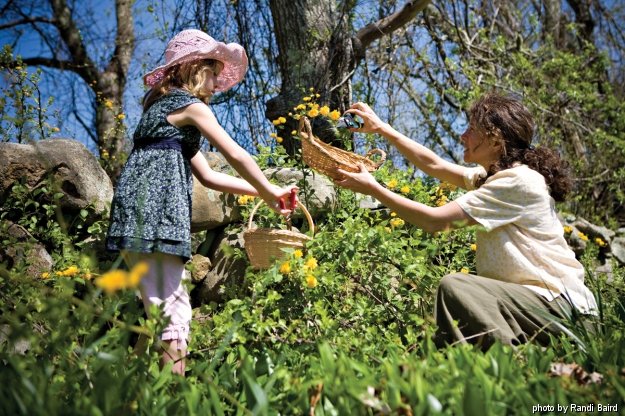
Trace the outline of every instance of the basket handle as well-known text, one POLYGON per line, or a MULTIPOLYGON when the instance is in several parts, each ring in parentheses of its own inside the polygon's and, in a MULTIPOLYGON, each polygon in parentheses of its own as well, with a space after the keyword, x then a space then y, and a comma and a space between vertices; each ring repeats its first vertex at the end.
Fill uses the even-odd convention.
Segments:
MULTIPOLYGON (((306 208, 301 201, 298 201, 297 207, 303 212, 307 220, 310 229, 312 234, 314 235, 315 229, 313 221, 311 216, 309 212, 306 208)), ((253 217, 258 209, 265 202, 262 198, 253 208, 250 214, 247 228, 250 229, 252 228, 253 217)), ((289 220, 288 222, 289 228, 291 227, 289 220)))
POLYGON ((372 160, 376 165, 376 169, 382 165, 385 162, 386 158, 386 152, 380 149, 375 148, 366 153, 365 157, 368 157, 374 154, 380 154, 380 159, 377 163, 372 160))

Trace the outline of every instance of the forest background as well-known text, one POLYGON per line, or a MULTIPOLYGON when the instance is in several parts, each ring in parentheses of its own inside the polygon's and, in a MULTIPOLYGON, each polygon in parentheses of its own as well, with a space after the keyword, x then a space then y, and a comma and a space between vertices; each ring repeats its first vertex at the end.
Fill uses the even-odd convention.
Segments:
MULTIPOLYGON (((354 101, 369 102, 388 123, 452 161, 461 162, 459 134, 466 125, 465 111, 475 97, 493 89, 520 96, 537 118, 538 143, 556 148, 570 162, 576 177, 576 195, 560 209, 616 230, 625 224, 625 113, 624 108, 625 4, 610 0, 474 1, 386 1, 270 0, 244 1, 172 0, 163 2, 119 0, 107 2, 6 0, 0 7, 1 70, 0 140, 22 143, 69 136, 86 144, 114 182, 130 148, 129 134, 139 118, 143 74, 163 61, 164 43, 181 28, 199 27, 220 40, 243 44, 250 58, 250 70, 241 85, 213 100, 212 106, 223 126, 239 143, 268 162, 266 155, 282 154, 287 165, 297 165, 299 143, 291 133, 297 125, 289 113, 313 91, 316 102, 342 112, 354 101), (286 117, 279 129, 272 121, 286 117)), ((472 405, 491 413, 523 413, 533 403, 573 402, 576 396, 595 403, 606 397, 614 403, 624 400, 622 349, 622 322, 622 269, 616 268, 609 280, 591 273, 593 289, 604 302, 603 340, 577 333, 579 343, 560 345, 544 354, 530 345, 521 352, 500 348, 485 355, 466 347, 436 353, 427 340, 434 284, 442 274, 470 266, 472 233, 427 237, 412 229, 393 230, 406 238, 402 244, 376 230, 361 231, 363 222, 384 228, 391 223, 351 208, 353 196, 341 192, 341 204, 325 224, 327 234, 318 236, 316 252, 325 277, 313 294, 296 284, 285 285, 277 267, 260 276, 249 276, 250 286, 223 305, 203 306, 202 313, 212 316, 211 330, 195 336, 197 366, 190 371, 203 385, 173 379, 146 360, 135 360, 130 367, 124 366, 137 315, 130 293, 111 299, 92 289, 84 277, 42 283, 58 300, 42 296, 34 282, 17 288, 4 274, 5 294, 10 287, 15 299, 3 298, 12 325, 21 320, 46 328, 55 319, 66 316, 67 332, 77 331, 70 344, 55 336, 37 358, 50 364, 35 368, 29 360, 7 355, 2 377, 16 376, 21 382, 2 392, 22 414, 47 402, 61 410, 66 403, 88 413, 174 408, 181 403, 193 413, 201 409, 262 412, 278 407, 329 413, 354 406, 367 411, 416 410, 471 414, 472 405), (547 377, 549 366, 563 355, 586 375, 598 369, 608 381, 602 392, 586 379, 573 388, 564 381, 547 377), (342 259, 352 249, 362 264, 334 264, 330 259, 342 259), (397 273, 365 269, 384 258, 397 273), (307 301, 294 310, 286 306, 303 293, 307 301), (477 389, 465 387, 467 378, 483 380, 477 389), (419 282, 396 285, 396 274, 419 282), (17 397, 29 393, 38 399, 29 405, 17 397), (354 298, 338 309, 336 302, 348 293, 354 298), (513 386, 529 385, 528 393, 513 393, 513 386), (16 299, 31 298, 23 311, 16 299), (357 334, 365 334, 370 345, 361 345, 357 334), (149 388, 139 391, 136 386, 149 380, 149 388), (63 309, 61 300, 71 301, 73 308, 63 309), (370 249, 373 240, 387 251, 370 249)), ((319 118, 321 136, 336 145, 359 150, 376 146, 388 151, 392 163, 379 173, 381 179, 410 184, 409 197, 430 202, 451 193, 409 169, 402 157, 376 136, 355 136, 346 141, 323 135, 323 118, 319 118)), ((57 257, 59 271, 84 256, 79 241, 64 228, 34 226, 51 243, 65 242, 57 257)), ((589 271, 602 259, 602 246, 591 244, 584 258, 589 271)), ((38 340, 36 333, 27 330, 19 336, 38 340)), ((91 270, 104 271, 102 264, 91 265, 91 270)))

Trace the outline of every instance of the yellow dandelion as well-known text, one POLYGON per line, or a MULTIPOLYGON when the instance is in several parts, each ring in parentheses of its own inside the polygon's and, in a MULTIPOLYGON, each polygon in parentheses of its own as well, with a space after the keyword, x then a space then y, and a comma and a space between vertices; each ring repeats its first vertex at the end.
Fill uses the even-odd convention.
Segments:
POLYGON ((400 188, 400 192, 404 194, 408 194, 410 191, 410 187, 405 185, 400 188))
POLYGON ((80 270, 77 266, 73 265, 62 271, 57 273, 58 274, 62 276, 69 277, 71 277, 77 275, 80 271, 80 270))
POLYGON ((53 127, 49 130, 51 130, 51 132, 56 133, 60 131, 60 128, 58 127, 53 127))
POLYGON ((297 131, 296 130, 292 130, 291 132, 291 136, 295 136, 297 135, 297 131))
POLYGON ((134 288, 138 286, 140 282, 143 277, 149 270, 149 266, 147 262, 142 261, 136 264, 130 271, 127 276, 126 287, 130 288, 134 288))
POLYGON ((281 117, 278 118, 278 119, 281 125, 282 124, 286 123, 286 120, 287 122, 286 118, 281 116, 281 117))
POLYGON ((282 274, 289 274, 291 271, 291 267, 289 262, 285 262, 283 263, 282 263, 279 269, 279 272, 282 274))
POLYGON ((244 205, 248 203, 249 199, 250 198, 246 195, 243 195, 239 197, 237 201, 239 205, 244 205))
POLYGON ((316 93, 315 96, 316 98, 320 98, 320 94, 318 93, 316 93))
POLYGON ((390 215, 392 217, 396 217, 397 215, 397 213, 395 212, 391 212, 390 215))
POLYGON ((341 114, 338 110, 334 110, 329 113, 329 115, 330 119, 335 121, 339 119, 341 115, 341 114))
POLYGON ((323 116, 328 116, 330 112, 330 110, 328 106, 322 106, 321 108, 320 106, 319 113, 323 116))
POLYGON ((311 275, 307 275, 306 279, 306 283, 307 287, 312 288, 316 287, 318 284, 318 282, 315 276, 311 275))
POLYGON ((128 277, 127 278, 128 272, 121 270, 113 270, 104 274, 98 278, 95 282, 96 286, 97 286, 104 290, 106 293, 111 294, 117 291, 125 288, 127 283, 128 277))
POLYGON ((304 102, 308 102, 311 101, 312 98, 309 96, 307 96, 302 99, 304 102))
POLYGON ((303 256, 303 251, 298 249, 293 252, 293 256, 296 258, 302 258, 303 256))
POLYGON ((309 92, 314 92, 314 87, 310 87, 309 90, 309 92))
POLYGON ((460 273, 469 274, 470 270, 464 267, 462 269, 461 267, 460 273))
POLYGON ((104 106, 108 108, 112 108, 113 106, 113 101, 109 100, 111 99, 106 99, 104 102, 104 106))
POLYGON ((471 243, 470 248, 472 251, 476 251, 477 250, 477 246, 476 244, 472 244, 471 243))
POLYGON ((48 279, 50 277, 50 273, 48 272, 45 272, 41 273, 40 277, 43 279, 48 279))
POLYGON ((595 237, 595 242, 598 246, 603 247, 604 247, 608 244, 605 241, 598 237, 596 239, 595 237))
POLYGON ((278 119, 272 120, 273 125, 277 126, 283 123, 281 121, 279 117, 278 119))
POLYGON ((282 143, 283 142, 283 138, 278 136, 277 135, 276 140, 278 143, 282 143))
POLYGON ((312 109, 307 112, 309 113, 307 113, 309 117, 313 118, 318 116, 320 111, 315 108, 312 109))
POLYGON ((101 158, 104 159, 108 159, 109 157, 109 152, 106 150, 102 150, 101 153, 101 158))
POLYGON ((570 234, 573 230, 574 229, 570 226, 567 225, 563 227, 563 229, 566 234, 570 234))
POLYGON ((121 120, 125 119, 126 115, 125 117, 125 114, 121 113, 117 115, 117 119, 121 120))
POLYGON ((277 133, 273 132, 269 134, 270 137, 275 138, 277 137, 277 133))
POLYGON ((403 219, 399 218, 395 218, 391 220, 390 223, 392 227, 400 227, 404 225, 405 223, 403 219))
POLYGON ((393 230, 389 227, 384 227, 384 230, 389 233, 393 232, 391 231, 393 230))
POLYGON ((316 258, 313 257, 309 257, 305 263, 304 268, 311 271, 317 268, 318 267, 318 263, 316 258))
POLYGON ((306 109, 306 105, 304 104, 300 104, 294 108, 296 109, 294 110, 304 110, 306 109))
POLYGON ((398 181, 396 179, 392 179, 386 184, 389 189, 393 189, 398 186, 398 181))
POLYGON ((584 241, 588 241, 588 236, 586 235, 582 232, 578 232, 578 235, 580 239, 584 241))

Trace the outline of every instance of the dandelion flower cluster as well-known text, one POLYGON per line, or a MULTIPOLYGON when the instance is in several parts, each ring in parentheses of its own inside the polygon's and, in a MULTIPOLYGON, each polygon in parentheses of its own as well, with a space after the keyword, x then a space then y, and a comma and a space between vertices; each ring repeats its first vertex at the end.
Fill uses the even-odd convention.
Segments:
POLYGON ((109 271, 98 278, 95 282, 95 284, 109 294, 111 294, 119 290, 136 288, 139 284, 144 275, 148 272, 149 268, 148 264, 145 262, 139 262, 128 272, 118 269, 109 271))
POLYGON ((80 269, 77 266, 73 265, 62 271, 56 272, 56 275, 59 276, 68 277, 72 277, 77 275, 80 273, 80 269))
POLYGON ((254 196, 246 195, 241 195, 237 200, 238 204, 241 205, 245 205, 249 202, 251 202, 255 200, 255 198, 254 196))
POLYGON ((390 225, 395 228, 396 227, 400 227, 404 225, 405 223, 403 219, 399 218, 394 218, 390 221, 390 225))

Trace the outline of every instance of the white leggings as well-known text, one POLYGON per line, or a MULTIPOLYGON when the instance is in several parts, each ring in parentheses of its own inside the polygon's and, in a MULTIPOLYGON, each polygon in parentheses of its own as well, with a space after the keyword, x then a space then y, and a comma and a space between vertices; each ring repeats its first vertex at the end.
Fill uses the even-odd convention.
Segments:
POLYGON ((170 319, 161 336, 162 341, 170 341, 177 340, 178 350, 186 349, 192 312, 188 292, 184 284, 185 272, 183 260, 178 256, 162 253, 140 253, 123 251, 122 255, 128 266, 132 267, 139 262, 143 261, 148 264, 149 270, 143 277, 140 284, 140 290, 145 310, 148 314, 152 305, 161 306, 165 316, 170 319))

